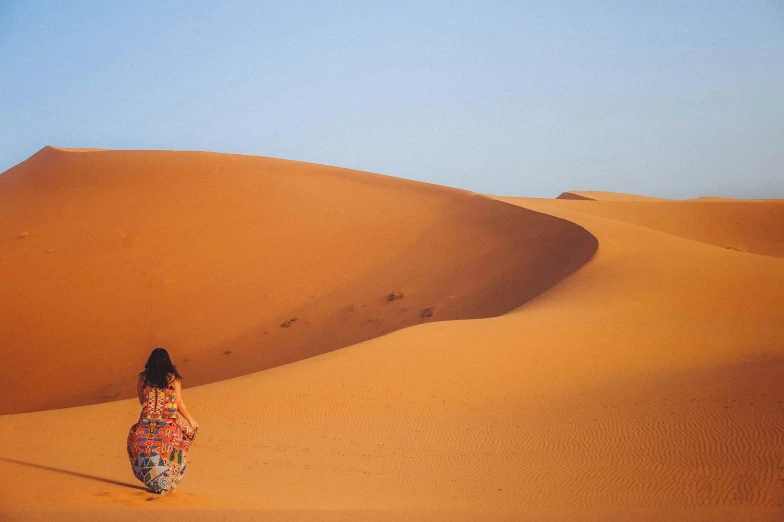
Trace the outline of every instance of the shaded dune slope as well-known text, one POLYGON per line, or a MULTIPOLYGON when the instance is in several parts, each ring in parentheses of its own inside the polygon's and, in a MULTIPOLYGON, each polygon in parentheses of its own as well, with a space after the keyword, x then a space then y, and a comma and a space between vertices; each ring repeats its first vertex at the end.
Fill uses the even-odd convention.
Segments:
POLYGON ((139 409, 134 401, 0 417, 0 447, 15 447, 13 461, 0 459, 0 508, 23 519, 45 493, 50 503, 37 509, 71 508, 83 516, 132 515, 134 509, 231 509, 232 519, 254 519, 259 514, 240 510, 268 509, 267 519, 286 519, 287 510, 323 510, 307 518, 342 519, 361 510, 372 510, 360 519, 609 519, 771 520, 780 515, 784 497, 784 426, 782 418, 784 363, 784 264, 777 258, 741 254, 662 232, 576 211, 572 202, 502 198, 509 203, 573 221, 596 235, 602 246, 580 270, 531 301, 499 317, 422 324, 285 366, 188 390, 189 401, 203 426, 188 474, 175 495, 148 503, 144 492, 97 479, 132 483, 122 442, 139 409), (26 482, 10 479, 24 472, 26 482))
POLYGON ((196 152, 62 150, 48 147, 0 176, 0 293, 5 296, 0 315, 0 398, 1 414, 63 407, 127 398, 133 395, 133 381, 151 347, 169 347, 191 386, 241 375, 322 353, 423 322, 496 316, 507 312, 552 286, 587 261, 597 248, 596 238, 572 223, 456 189, 331 167, 267 158, 196 152))

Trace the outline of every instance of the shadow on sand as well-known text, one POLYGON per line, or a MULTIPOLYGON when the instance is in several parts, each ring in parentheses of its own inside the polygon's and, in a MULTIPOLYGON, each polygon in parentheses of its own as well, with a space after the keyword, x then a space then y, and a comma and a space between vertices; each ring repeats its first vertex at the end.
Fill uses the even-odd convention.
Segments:
POLYGON ((15 464, 34 468, 73 476, 110 484, 136 489, 144 491, 149 491, 146 487, 142 486, 101 477, 57 468, 8 458, 0 457, 0 461, 7 462, 15 464))

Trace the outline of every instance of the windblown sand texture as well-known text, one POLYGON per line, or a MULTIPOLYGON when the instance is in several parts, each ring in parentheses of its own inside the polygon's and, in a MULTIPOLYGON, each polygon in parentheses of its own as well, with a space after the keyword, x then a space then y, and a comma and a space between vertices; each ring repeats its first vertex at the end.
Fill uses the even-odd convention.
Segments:
POLYGON ((784 217, 781 201, 696 200, 673 201, 583 193, 553 200, 495 197, 367 173, 274 159, 190 152, 44 150, 0 176, 0 346, 4 363, 0 368, 0 519, 132 520, 170 510, 195 520, 299 520, 742 519, 775 520, 784 513, 784 217), (151 347, 167 346, 185 377, 187 402, 202 425, 185 478, 174 495, 158 498, 135 484, 125 453, 125 436, 139 410, 132 384, 151 347))

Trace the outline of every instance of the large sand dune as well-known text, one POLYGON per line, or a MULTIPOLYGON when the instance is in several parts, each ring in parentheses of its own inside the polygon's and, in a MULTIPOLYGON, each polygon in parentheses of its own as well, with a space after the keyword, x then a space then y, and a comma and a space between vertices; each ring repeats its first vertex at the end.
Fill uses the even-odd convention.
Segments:
POLYGON ((166 346, 180 354, 181 367, 191 386, 249 373, 363 341, 408 326, 430 321, 494 316, 507 312, 545 290, 587 261, 596 249, 596 238, 571 222, 520 209, 460 190, 343 169, 273 159, 208 153, 75 151, 47 148, 0 177, 0 293, 9 297, 0 316, 0 344, 5 362, 0 368, 0 397, 16 396, 0 404, 0 414, 79 405, 132 397, 136 373, 151 347, 166 346), (99 367, 103 378, 93 379, 99 367))
MULTIPOLYGON (((189 402, 202 427, 185 480, 173 495, 157 499, 135 486, 125 455, 124 438, 139 409, 134 400, 0 417, 0 512, 9 519, 33 519, 56 515, 60 519, 131 519, 144 512, 170 511, 199 520, 226 519, 331 520, 490 519, 777 519, 784 508, 784 389, 784 260, 770 255, 755 255, 712 245, 701 230, 677 234, 630 222, 631 206, 615 216, 583 212, 582 206, 599 202, 498 198, 512 220, 538 227, 567 221, 597 237, 600 246, 593 258, 568 278, 552 277, 545 293, 505 313, 495 309, 479 318, 418 324, 297 362, 186 390, 189 402), (540 212, 560 219, 536 222, 540 212)), ((744 226, 731 233, 750 244, 761 244, 766 232, 744 226)), ((494 256, 485 256, 464 279, 469 286, 482 276, 477 269, 494 256)), ((64 390, 72 383, 51 377, 49 390, 64 390)), ((498 270, 532 270, 509 259, 498 270)), ((368 176, 368 185, 383 181, 395 185, 409 182, 368 176)), ((499 246, 495 256, 520 254, 499 246)), ((505 285, 531 283, 506 276, 505 285)), ((109 377, 94 371, 96 384, 109 377)), ((17 396, 3 390, 5 403, 17 396)), ((467 203, 462 212, 481 211, 467 203)), ((486 207, 493 217, 501 206, 486 207)), ((550 234, 535 236, 547 244, 550 234)))

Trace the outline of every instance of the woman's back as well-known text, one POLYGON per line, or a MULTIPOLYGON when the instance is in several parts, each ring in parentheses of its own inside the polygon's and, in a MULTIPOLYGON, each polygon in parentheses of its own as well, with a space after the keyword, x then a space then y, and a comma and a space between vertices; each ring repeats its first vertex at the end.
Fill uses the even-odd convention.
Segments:
POLYGON ((165 388, 157 388, 147 383, 143 383, 142 393, 144 401, 143 401, 140 419, 149 420, 158 420, 175 419, 178 417, 177 402, 177 396, 173 381, 165 388))

